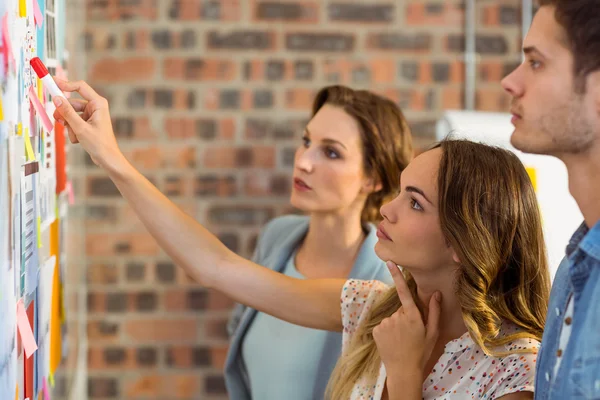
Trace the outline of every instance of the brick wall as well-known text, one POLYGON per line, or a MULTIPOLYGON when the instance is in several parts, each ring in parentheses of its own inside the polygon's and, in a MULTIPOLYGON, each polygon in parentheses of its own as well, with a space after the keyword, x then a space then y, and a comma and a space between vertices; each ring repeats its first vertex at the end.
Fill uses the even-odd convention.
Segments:
MULTIPOLYGON (((84 60, 86 74, 80 74, 109 99, 119 142, 129 159, 169 197, 217 234, 232 250, 250 256, 260 227, 272 217, 287 212, 293 154, 314 93, 323 85, 338 83, 375 90, 399 102, 411 122, 418 148, 433 141, 434 124, 443 109, 463 107, 464 71, 464 5, 460 0, 377 1, 145 0, 87 0, 85 11, 85 29, 79 44, 83 50, 72 56, 84 60)), ((226 399, 221 372, 227 347, 225 324, 231 302, 221 294, 199 288, 175 267, 149 236, 103 172, 81 153, 75 187, 85 232, 87 274, 88 394, 92 399, 226 399)), ((497 82, 520 60, 520 0, 477 0, 477 44, 478 58, 477 109, 506 111, 508 100, 497 82)))

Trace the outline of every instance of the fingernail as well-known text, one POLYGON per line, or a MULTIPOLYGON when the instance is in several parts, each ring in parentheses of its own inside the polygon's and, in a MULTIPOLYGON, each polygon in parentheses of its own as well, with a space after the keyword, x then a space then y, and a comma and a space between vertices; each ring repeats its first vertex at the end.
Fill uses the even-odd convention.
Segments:
POLYGON ((53 102, 56 107, 60 107, 62 105, 63 101, 61 97, 53 97, 53 102))
POLYGON ((440 292, 436 292, 435 295, 435 300, 438 302, 440 302, 441 298, 441 294, 440 292))
POLYGON ((391 271, 395 268, 397 268, 395 264, 393 262, 389 261, 387 261, 386 264, 389 270, 391 271))

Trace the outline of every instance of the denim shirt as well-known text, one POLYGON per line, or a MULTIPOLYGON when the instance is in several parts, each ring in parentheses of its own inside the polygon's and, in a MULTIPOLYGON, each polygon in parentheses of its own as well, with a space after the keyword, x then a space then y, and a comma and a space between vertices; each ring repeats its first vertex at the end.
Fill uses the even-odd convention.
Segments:
POLYGON ((567 247, 567 256, 560 265, 555 277, 551 294, 546 324, 537 364, 535 392, 535 400, 600 399, 600 221, 591 230, 584 224, 576 231, 567 247), (561 363, 555 377, 554 371, 561 332, 564 322, 564 314, 571 296, 573 296, 574 306, 572 331, 567 346, 563 350, 561 363))

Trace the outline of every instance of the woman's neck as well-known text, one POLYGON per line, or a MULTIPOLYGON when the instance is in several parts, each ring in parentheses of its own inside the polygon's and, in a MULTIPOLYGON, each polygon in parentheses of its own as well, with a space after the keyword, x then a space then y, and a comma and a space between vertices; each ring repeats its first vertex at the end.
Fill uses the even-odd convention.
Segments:
MULTIPOLYGON (((298 251, 297 260, 301 261, 300 265, 304 270, 316 268, 321 270, 325 269, 332 272, 331 276, 344 276, 350 272, 357 254, 364 240, 365 236, 360 220, 360 215, 353 218, 348 216, 315 214, 311 214, 308 232, 298 251)), ((326 271, 322 271, 316 275, 323 278, 329 275, 326 271)))
POLYGON ((417 284, 417 295, 424 314, 424 320, 427 321, 429 303, 434 293, 438 291, 442 293, 441 311, 439 325, 439 341, 446 343, 454 339, 461 337, 467 330, 463 318, 462 311, 458 297, 455 292, 454 281, 454 274, 441 274, 438 272, 419 275, 413 276, 417 284))

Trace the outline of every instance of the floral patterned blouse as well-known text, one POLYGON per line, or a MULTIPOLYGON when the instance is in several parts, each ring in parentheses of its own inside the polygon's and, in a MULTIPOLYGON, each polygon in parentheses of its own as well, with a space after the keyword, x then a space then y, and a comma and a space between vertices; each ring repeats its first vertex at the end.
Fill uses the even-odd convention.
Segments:
MULTIPOLYGON (((446 344, 444 352, 423 384, 423 399, 496 399, 511 393, 523 391, 534 392, 535 363, 540 342, 533 339, 518 339, 505 345, 505 350, 510 351, 521 349, 533 349, 534 353, 517 353, 502 357, 488 356, 476 345, 468 333, 446 344)), ((366 318, 370 309, 379 296, 389 290, 390 286, 378 281, 348 280, 344 286, 341 297, 341 305, 343 324, 343 350, 345 350, 357 328, 366 318)), ((385 386, 386 371, 382 362, 376 382, 369 382, 366 377, 356 383, 351 394, 351 400, 380 400, 385 386)), ((517 332, 518 328, 506 322, 501 331, 506 334, 517 332)))

